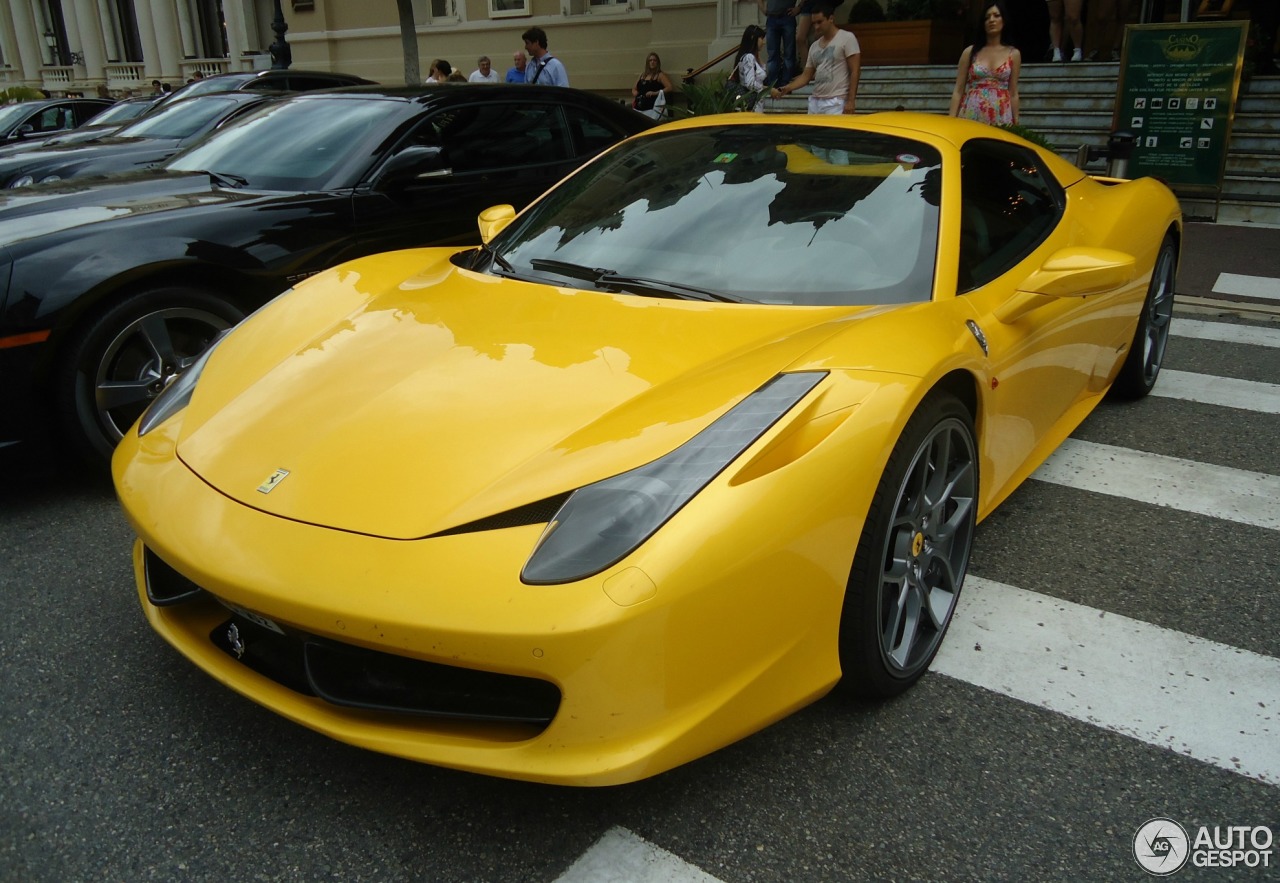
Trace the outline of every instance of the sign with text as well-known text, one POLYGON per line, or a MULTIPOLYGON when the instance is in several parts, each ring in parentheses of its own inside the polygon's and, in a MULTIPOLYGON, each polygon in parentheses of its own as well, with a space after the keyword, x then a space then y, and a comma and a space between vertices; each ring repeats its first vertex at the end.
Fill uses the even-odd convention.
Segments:
POLYGON ((1112 130, 1133 132, 1137 140, 1128 168, 1129 177, 1154 176, 1182 189, 1220 190, 1240 80, 1248 22, 1222 21, 1128 26, 1112 130))

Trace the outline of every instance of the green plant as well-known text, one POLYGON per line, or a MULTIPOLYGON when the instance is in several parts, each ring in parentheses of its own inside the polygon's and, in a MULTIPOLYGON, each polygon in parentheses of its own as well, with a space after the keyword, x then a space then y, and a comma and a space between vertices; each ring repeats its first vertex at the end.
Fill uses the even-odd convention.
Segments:
POLYGON ((673 108, 673 115, 679 118, 739 111, 752 108, 760 97, 759 93, 741 90, 736 83, 728 83, 728 75, 724 73, 712 74, 705 82, 686 82, 681 91, 685 98, 685 106, 673 108))
POLYGON ((21 101, 38 99, 44 97, 40 91, 28 87, 16 86, 6 88, 0 91, 0 105, 15 103, 21 101))

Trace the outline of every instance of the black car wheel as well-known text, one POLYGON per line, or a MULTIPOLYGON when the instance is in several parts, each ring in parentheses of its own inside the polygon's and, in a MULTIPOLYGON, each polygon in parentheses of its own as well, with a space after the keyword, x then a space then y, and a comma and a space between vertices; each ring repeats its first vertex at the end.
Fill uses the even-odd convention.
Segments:
POLYGON ((165 287, 133 294, 94 319, 71 342, 58 379, 57 400, 67 438, 89 461, 106 461, 123 435, 169 382, 197 359, 219 332, 232 326, 244 316, 236 307, 213 295, 181 287, 165 287))
POLYGON ((1147 395, 1154 387, 1160 371, 1169 337, 1175 294, 1177 258, 1177 249, 1171 236, 1166 235, 1157 257, 1146 297, 1130 350, 1112 387, 1112 392, 1120 398, 1137 399, 1147 395))
POLYGON ((905 690, 921 677, 940 646, 955 609, 969 560, 975 527, 979 478, 972 419, 965 407, 952 396, 939 393, 928 397, 908 422, 891 455, 874 496, 858 546, 846 591, 839 637, 844 689, 867 698, 887 698, 905 690))

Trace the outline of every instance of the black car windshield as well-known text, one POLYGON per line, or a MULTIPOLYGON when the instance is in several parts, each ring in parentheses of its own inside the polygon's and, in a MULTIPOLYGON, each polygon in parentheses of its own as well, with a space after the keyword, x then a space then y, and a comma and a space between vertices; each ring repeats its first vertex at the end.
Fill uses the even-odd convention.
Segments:
POLYGON ((30 104, 19 103, 5 107, 0 107, 0 131, 6 130, 15 124, 29 116, 33 111, 30 104))
POLYGON ((111 106, 90 118, 84 125, 89 126, 95 126, 109 124, 120 124, 138 118, 150 107, 150 103, 143 101, 122 101, 111 106))
POLYGON ((229 127, 167 163, 166 168, 179 171, 205 171, 236 176, 248 180, 248 186, 267 189, 308 190, 324 188, 338 170, 358 156, 374 157, 370 141, 384 139, 389 129, 404 118, 404 102, 331 98, 309 98, 287 101, 273 105, 229 127))
POLYGON ((572 176, 491 243, 522 278, 553 277, 558 284, 582 284, 563 274, 547 271, 556 261, 654 280, 664 280, 761 303, 817 305, 903 303, 930 300, 937 245, 941 165, 939 152, 927 144, 899 137, 826 126, 758 124, 721 126, 666 132, 634 139, 572 176))
POLYGON ((160 139, 180 139, 192 136, 226 115, 240 104, 236 99, 210 96, 196 100, 176 102, 124 127, 117 132, 117 137, 136 137, 160 139))

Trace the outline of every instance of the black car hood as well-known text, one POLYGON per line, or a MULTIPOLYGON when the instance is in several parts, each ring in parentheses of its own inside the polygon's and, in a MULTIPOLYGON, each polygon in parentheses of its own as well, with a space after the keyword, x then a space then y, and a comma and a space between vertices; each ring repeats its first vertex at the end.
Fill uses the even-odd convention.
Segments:
POLYGON ((0 180, 6 180, 34 169, 53 170, 95 162, 106 158, 154 153, 161 158, 170 154, 182 144, 180 139, 105 137, 94 141, 38 148, 7 156, 0 157, 0 180))
POLYGON ((0 191, 0 247, 47 235, 132 216, 182 212, 195 208, 205 209, 209 206, 277 200, 283 195, 278 191, 240 190, 216 186, 207 173, 152 171, 108 178, 84 178, 17 189, 0 191))

